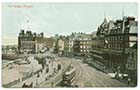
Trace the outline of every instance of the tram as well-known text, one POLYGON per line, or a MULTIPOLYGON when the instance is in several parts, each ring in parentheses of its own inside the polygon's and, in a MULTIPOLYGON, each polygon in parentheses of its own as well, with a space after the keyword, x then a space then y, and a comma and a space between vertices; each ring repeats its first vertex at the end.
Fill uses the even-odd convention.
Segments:
POLYGON ((62 77, 62 86, 67 87, 71 87, 72 82, 74 81, 74 77, 76 74, 75 68, 73 66, 69 71, 65 72, 62 77))

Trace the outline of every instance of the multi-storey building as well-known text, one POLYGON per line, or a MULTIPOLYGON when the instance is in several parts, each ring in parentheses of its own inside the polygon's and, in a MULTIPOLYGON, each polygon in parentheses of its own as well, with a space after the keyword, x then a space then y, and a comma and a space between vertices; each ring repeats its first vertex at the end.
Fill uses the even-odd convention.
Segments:
POLYGON ((70 56, 71 55, 70 46, 69 36, 66 36, 64 40, 64 55, 66 56, 70 56))
POLYGON ((54 40, 51 36, 50 38, 44 38, 44 43, 45 47, 49 49, 53 49, 54 47, 53 46, 54 40))
POLYGON ((73 51, 74 47, 73 49, 74 43, 74 38, 75 40, 74 34, 71 34, 69 37, 69 50, 70 56, 72 56, 73 58, 74 54, 74 49, 73 51))
POLYGON ((19 32, 18 41, 18 52, 21 53, 34 53, 38 52, 41 47, 42 49, 42 42, 40 42, 41 40, 39 39, 43 39, 44 35, 43 37, 43 33, 37 35, 35 32, 33 35, 31 31, 26 31, 26 32, 25 34, 24 30, 21 30, 20 34, 19 32))
POLYGON ((106 64, 106 66, 111 66, 109 67, 117 68, 118 66, 122 68, 119 69, 123 70, 127 67, 125 67, 126 65, 128 60, 127 59, 127 53, 130 53, 125 50, 129 48, 131 48, 135 43, 136 45, 137 39, 137 22, 134 17, 123 17, 123 20, 117 20, 115 21, 113 26, 105 36, 105 42, 104 57, 106 64))
POLYGON ((73 52, 74 56, 80 56, 80 41, 78 40, 74 40, 73 48, 73 52))
POLYGON ((127 55, 127 65, 126 63, 127 72, 132 81, 132 82, 136 84, 137 82, 137 72, 138 68, 137 70, 138 62, 137 64, 138 60, 137 62, 138 58, 137 49, 137 43, 132 46, 134 47, 128 48, 126 49, 127 55))
POLYGON ((91 40, 91 36, 89 35, 83 35, 85 36, 81 37, 79 41, 80 41, 80 51, 81 55, 89 55, 91 48, 92 41, 91 40))
POLYGON ((134 17, 123 17, 123 19, 121 20, 112 21, 112 20, 108 22, 105 19, 103 22, 99 27, 97 31, 97 37, 96 42, 97 40, 97 46, 94 47, 92 53, 93 53, 93 57, 94 61, 98 63, 99 64, 98 68, 101 69, 103 69, 103 67, 110 68, 118 71, 119 68, 119 72, 121 72, 125 73, 124 70, 126 71, 126 66, 128 62, 128 53, 130 53, 126 50, 130 48, 135 44, 136 44, 137 40, 137 22, 134 17))
POLYGON ((19 32, 18 41, 18 47, 19 53, 35 53, 35 39, 32 33, 30 32, 32 31, 26 31, 26 32, 25 34, 24 30, 21 30, 20 34, 19 32))
POLYGON ((91 36, 88 34, 80 33, 79 35, 75 37, 74 41, 73 48, 74 55, 77 55, 80 56, 78 55, 83 56, 87 55, 88 56, 90 52, 91 48, 92 40, 91 41, 91 36))
POLYGON ((108 31, 108 23, 106 19, 105 17, 104 20, 100 26, 99 25, 98 29, 96 33, 96 37, 93 37, 92 40, 93 41, 92 44, 92 55, 94 63, 94 66, 97 68, 102 70, 104 66, 104 65, 103 50, 105 46, 105 41, 104 43, 105 39, 105 35, 108 31))
POLYGON ((64 37, 61 36, 59 37, 57 43, 58 41, 58 53, 61 55, 65 54, 64 53, 64 37))
POLYGON ((35 39, 35 53, 37 53, 44 52, 45 48, 44 40, 44 36, 43 33, 38 34, 34 33, 35 39))
MULTIPOLYGON (((97 47, 97 38, 96 33, 98 32, 92 32, 91 34, 92 44, 91 45, 92 49, 96 49, 97 47)), ((92 53, 92 50, 91 51, 92 53)))

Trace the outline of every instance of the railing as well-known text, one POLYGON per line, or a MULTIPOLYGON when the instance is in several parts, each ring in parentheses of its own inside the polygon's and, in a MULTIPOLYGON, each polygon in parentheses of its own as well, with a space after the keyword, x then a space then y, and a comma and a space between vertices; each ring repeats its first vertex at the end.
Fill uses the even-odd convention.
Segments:
POLYGON ((10 87, 20 82, 20 78, 18 79, 13 81, 3 85, 2 86, 6 88, 10 87))
POLYGON ((22 78, 22 82, 23 81, 33 76, 31 75, 33 74, 30 74, 26 75, 26 76, 22 78))
MULTIPOLYGON (((6 84, 2 85, 3 87, 8 88, 16 84, 20 83, 20 78, 18 79, 13 81, 6 84)), ((31 72, 30 74, 28 74, 21 79, 23 81, 33 76, 31 72)), ((34 74, 38 74, 41 70, 40 68, 38 71, 34 72, 34 74)))

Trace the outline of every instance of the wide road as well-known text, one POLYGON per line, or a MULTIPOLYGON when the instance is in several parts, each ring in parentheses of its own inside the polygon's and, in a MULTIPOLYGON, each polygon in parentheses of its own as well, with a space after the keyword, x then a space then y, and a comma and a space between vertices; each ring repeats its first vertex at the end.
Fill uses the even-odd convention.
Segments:
POLYGON ((115 79, 110 78, 110 76, 100 71, 99 71, 92 67, 87 64, 83 63, 82 60, 75 59, 71 59, 65 58, 66 62, 68 59, 68 61, 72 61, 73 65, 79 70, 75 70, 80 72, 76 72, 79 74, 76 78, 75 82, 77 83, 74 83, 80 87, 127 87, 128 85, 119 81, 115 79))
POLYGON ((78 59, 63 58, 62 60, 65 60, 65 62, 68 61, 72 61, 73 65, 75 66, 77 70, 76 71, 78 75, 76 75, 76 78, 74 82, 74 85, 78 85, 80 87, 127 87, 129 86, 125 83, 119 81, 115 79, 113 79, 108 75, 107 74, 95 69, 95 68, 92 67, 87 64, 83 63, 82 60, 78 59))
MULTIPOLYGON (((56 79, 56 80, 60 79, 58 80, 62 80, 61 74, 62 74, 63 70, 65 70, 67 66, 71 63, 72 63, 75 68, 76 66, 76 78, 73 84, 74 85, 78 85, 80 87, 128 87, 128 85, 119 81, 115 79, 113 79, 108 75, 92 67, 87 64, 83 63, 82 60, 78 59, 69 58, 65 57, 59 57, 55 55, 54 54, 56 61, 57 59, 60 63, 61 61, 61 64, 63 68, 64 69, 60 72, 62 73, 58 75, 58 77, 54 78, 53 81, 56 79)), ((38 86, 41 87, 48 87, 47 83, 45 82, 40 85, 38 86)), ((60 87, 62 86, 58 86, 56 87, 60 87)))

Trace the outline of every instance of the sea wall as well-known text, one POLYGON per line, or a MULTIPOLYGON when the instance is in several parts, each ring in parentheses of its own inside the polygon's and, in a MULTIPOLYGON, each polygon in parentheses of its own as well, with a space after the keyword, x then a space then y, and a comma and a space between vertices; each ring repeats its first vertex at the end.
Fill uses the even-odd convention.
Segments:
POLYGON ((11 60, 13 60, 18 59, 18 55, 16 54, 2 54, 2 59, 11 60))

